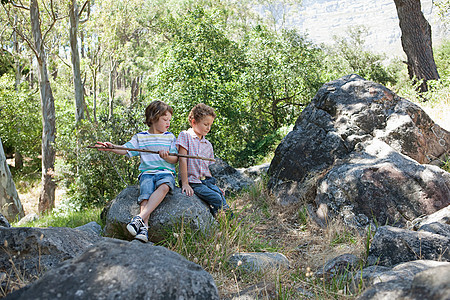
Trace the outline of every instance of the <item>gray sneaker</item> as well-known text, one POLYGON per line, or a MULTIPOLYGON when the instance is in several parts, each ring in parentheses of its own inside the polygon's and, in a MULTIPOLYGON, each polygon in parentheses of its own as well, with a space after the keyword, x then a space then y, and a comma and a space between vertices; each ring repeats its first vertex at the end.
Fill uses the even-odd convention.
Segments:
POLYGON ((143 220, 140 216, 136 216, 131 219, 130 223, 127 224, 127 230, 129 231, 131 235, 136 236, 139 232, 141 228, 141 227, 145 227, 145 224, 143 220))
POLYGON ((143 228, 142 226, 139 232, 135 237, 135 239, 139 240, 146 243, 148 242, 148 231, 147 227, 144 226, 143 228))

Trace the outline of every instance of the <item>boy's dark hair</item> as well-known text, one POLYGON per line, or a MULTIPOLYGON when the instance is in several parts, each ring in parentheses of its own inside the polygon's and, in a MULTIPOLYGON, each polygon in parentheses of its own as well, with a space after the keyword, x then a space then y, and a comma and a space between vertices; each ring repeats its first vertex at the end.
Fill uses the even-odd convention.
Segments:
POLYGON ((173 111, 172 107, 161 101, 152 101, 147 107, 145 111, 145 119, 144 123, 148 126, 150 127, 153 123, 157 122, 159 118, 167 112, 168 112, 172 115, 173 115, 173 111))
POLYGON ((198 103, 200 104, 195 105, 190 112, 188 118, 190 125, 192 121, 192 120, 201 121, 204 117, 209 116, 213 116, 211 117, 216 118, 216 116, 215 112, 213 108, 203 103, 198 103))

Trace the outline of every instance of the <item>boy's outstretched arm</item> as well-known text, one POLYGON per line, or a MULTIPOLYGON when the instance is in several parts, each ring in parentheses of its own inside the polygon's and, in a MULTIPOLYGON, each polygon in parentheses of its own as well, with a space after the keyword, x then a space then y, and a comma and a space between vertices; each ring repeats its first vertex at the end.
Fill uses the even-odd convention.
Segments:
POLYGON ((127 154, 127 150, 114 149, 113 147, 118 146, 108 142, 99 142, 97 141, 95 145, 96 148, 97 146, 97 150, 102 151, 109 151, 118 154, 123 155, 127 154))
MULTIPOLYGON (((181 157, 179 159, 179 170, 181 179, 182 187, 182 193, 185 192, 187 196, 191 196, 195 193, 194 192, 188 181, 187 164, 187 158, 181 157)), ((180 146, 178 146, 178 150, 179 154, 187 155, 188 154, 187 149, 184 148, 180 146)))

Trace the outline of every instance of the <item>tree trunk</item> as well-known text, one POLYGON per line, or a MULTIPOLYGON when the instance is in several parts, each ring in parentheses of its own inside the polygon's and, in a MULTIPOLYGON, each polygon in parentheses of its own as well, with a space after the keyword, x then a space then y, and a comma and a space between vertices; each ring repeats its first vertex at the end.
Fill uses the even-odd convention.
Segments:
POLYGON ((421 5, 420 0, 394 0, 398 15, 400 28, 402 33, 401 40, 403 49, 407 56, 407 60, 408 72, 411 79, 415 78, 419 80, 423 80, 423 82, 419 89, 423 92, 428 90, 427 80, 437 80, 439 77, 433 55, 431 33, 431 27, 421 11, 421 5))
POLYGON ((15 169, 19 170, 23 168, 23 158, 22 154, 18 151, 16 150, 14 154, 15 165, 15 169))
POLYGON ((97 75, 96 68, 95 71, 93 73, 93 115, 94 121, 96 124, 97 120, 97 75))
POLYGON ((138 101, 137 100, 139 95, 139 77, 135 77, 137 78, 133 78, 131 85, 131 92, 130 103, 134 103, 138 101))
POLYGON ((24 216, 24 212, 14 183, 12 179, 12 175, 10 171, 9 167, 6 161, 6 157, 4 152, 2 143, 0 137, 0 213, 5 216, 9 222, 15 221, 18 217, 19 219, 24 216))
MULTIPOLYGON (((13 31, 13 43, 14 47, 15 73, 15 89, 17 92, 21 79, 21 69, 19 57, 20 53, 19 44, 16 31, 13 31)), ((15 15, 15 19, 14 20, 15 24, 17 24, 17 15, 15 15)))
POLYGON ((82 82, 81 78, 80 63, 80 59, 79 55, 77 34, 78 28, 78 8, 76 0, 71 0, 69 7, 70 33, 71 57, 72 61, 73 73, 73 79, 75 94, 75 108, 76 124, 78 125, 81 120, 84 119, 84 96, 82 82))
POLYGON ((109 74, 109 118, 110 119, 112 118, 114 109, 114 102, 113 104, 114 98, 114 85, 116 69, 116 63, 115 61, 111 61, 111 66, 109 74))
POLYGON ((54 165, 55 159, 55 151, 54 147, 56 131, 55 122, 55 108, 53 95, 49 80, 47 66, 46 57, 43 44, 40 23, 40 15, 37 0, 30 0, 30 16, 33 38, 34 40, 39 72, 39 84, 41 99, 43 129, 42 140, 42 189, 39 200, 39 212, 48 212, 55 206, 55 190, 56 186, 53 180, 54 165))

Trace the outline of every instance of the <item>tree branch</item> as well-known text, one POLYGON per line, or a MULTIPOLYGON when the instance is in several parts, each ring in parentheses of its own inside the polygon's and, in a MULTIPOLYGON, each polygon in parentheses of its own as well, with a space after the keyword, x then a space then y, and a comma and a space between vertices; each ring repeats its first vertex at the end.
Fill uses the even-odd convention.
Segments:
POLYGON ((81 9, 78 14, 78 18, 80 19, 83 12, 86 7, 88 7, 87 12, 87 17, 85 19, 79 20, 79 23, 83 23, 87 21, 89 19, 90 15, 90 0, 87 0, 83 5, 81 9))
MULTIPOLYGON (((26 35, 20 30, 19 30, 15 24, 15 22, 13 22, 11 18, 10 11, 3 5, 2 5, 6 13, 7 17, 7 21, 12 28, 14 32, 15 32, 25 41, 28 46, 34 53, 37 59, 39 59, 39 55, 34 45, 26 35)), ((19 8, 21 7, 19 6, 15 6, 19 8)), ((26 9, 28 8, 23 8, 26 9)))
POLYGON ((13 1, 8 2, 11 3, 14 7, 27 10, 30 10, 30 8, 25 6, 22 4, 18 4, 13 1))
POLYGON ((65 64, 68 68, 72 68, 72 66, 65 61, 62 57, 60 57, 58 53, 55 53, 57 57, 61 60, 61 63, 62 61, 64 65, 65 64))

